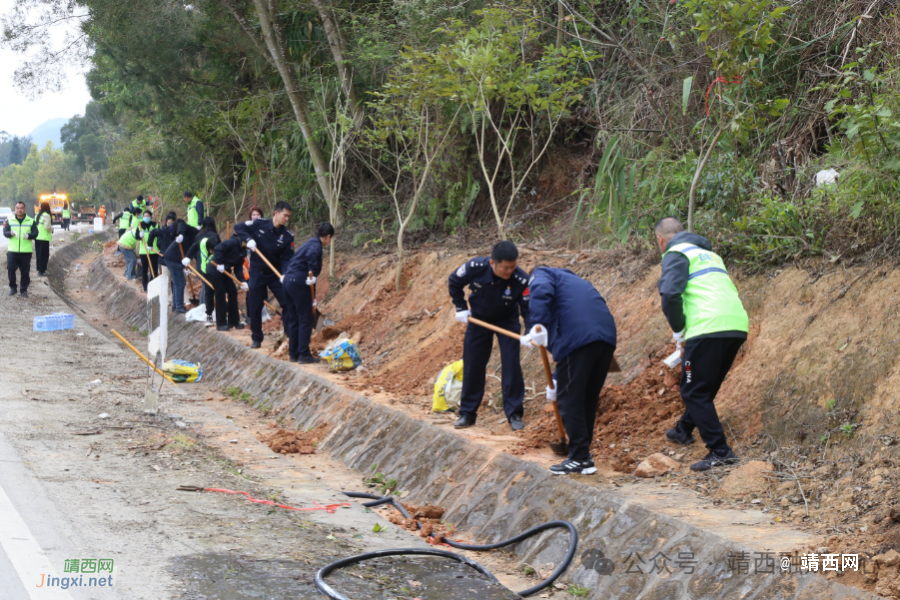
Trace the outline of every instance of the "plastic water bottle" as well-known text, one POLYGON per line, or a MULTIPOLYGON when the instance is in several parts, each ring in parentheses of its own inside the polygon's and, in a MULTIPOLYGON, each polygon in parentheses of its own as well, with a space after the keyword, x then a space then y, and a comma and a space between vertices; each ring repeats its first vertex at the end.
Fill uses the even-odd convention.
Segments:
POLYGON ((38 316, 34 317, 33 331, 54 331, 74 328, 74 314, 55 313, 45 316, 38 316))

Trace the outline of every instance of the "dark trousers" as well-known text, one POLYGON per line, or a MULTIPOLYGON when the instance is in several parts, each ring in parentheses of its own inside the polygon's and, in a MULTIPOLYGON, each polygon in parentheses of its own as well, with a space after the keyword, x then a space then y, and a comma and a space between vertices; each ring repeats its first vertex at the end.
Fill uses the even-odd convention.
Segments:
POLYGON ((172 305, 174 309, 184 308, 184 292, 186 285, 186 280, 184 272, 184 267, 180 261, 170 261, 166 260, 166 265, 168 268, 172 283, 172 305))
POLYGON ((124 233, 125 233, 126 229, 118 229, 117 232, 117 237, 120 239, 124 233))
POLYGON ((217 308, 216 313, 216 320, 217 326, 236 325, 240 324, 240 317, 237 296, 237 289, 232 279, 223 273, 219 273, 217 269, 210 264, 207 269, 206 278, 214 285, 215 304, 217 308))
POLYGON ((69 230, 70 223, 70 219, 68 218, 64 218, 63 221, 63 226, 62 228, 67 231, 69 230))
MULTIPOLYGON (((206 315, 210 317, 215 309, 215 290, 201 280, 202 284, 200 294, 199 302, 205 306, 206 315)), ((205 279, 209 280, 208 277, 205 279)))
POLYGON ((16 279, 16 271, 19 270, 21 274, 19 292, 26 292, 30 283, 30 268, 32 253, 27 253, 7 252, 7 262, 9 281, 9 287, 13 290, 17 290, 16 279))
POLYGON ((145 292, 146 292, 149 281, 154 278, 154 274, 159 275, 158 255, 141 254, 140 259, 142 267, 142 285, 145 292), (152 265, 152 272, 148 265, 152 265))
POLYGON ((258 270, 250 269, 249 288, 247 296, 247 306, 249 314, 251 329, 251 340, 262 343, 264 336, 262 330, 262 310, 264 306, 264 301, 267 297, 267 289, 271 291, 281 306, 283 323, 285 334, 290 336, 293 329, 293 312, 286 302, 282 284, 278 277, 272 273, 264 274, 258 270))
POLYGON ((596 341, 577 348, 557 363, 556 374, 558 388, 557 395, 557 404, 568 438, 569 451, 568 458, 581 461, 591 458, 590 447, 592 442, 599 397, 610 367, 615 347, 605 342, 596 341))
POLYGON ((289 334, 289 354, 293 357, 308 357, 312 356, 309 346, 311 335, 315 325, 313 315, 311 288, 305 284, 307 275, 290 275, 285 276, 284 287, 285 298, 293 317, 292 330, 289 334))
MULTIPOLYGON (((502 378, 501 383, 504 411, 508 419, 515 415, 521 418, 524 412, 523 406, 525 389, 520 360, 520 342, 471 323, 466 328, 463 354, 464 366, 462 388, 459 414, 469 416, 474 423, 476 414, 484 396, 486 369, 492 350, 494 336, 497 336, 501 357, 502 378)), ((501 321, 489 321, 492 324, 517 334, 522 331, 518 315, 501 321)))
POLYGON ((45 273, 46 271, 49 259, 49 253, 50 241, 46 240, 34 240, 34 253, 36 261, 36 269, 39 274, 45 273))
POLYGON ((682 361, 681 394, 686 410, 680 421, 680 428, 690 435, 695 428, 699 430, 702 440, 710 450, 723 451, 729 449, 714 403, 715 398, 744 340, 740 338, 702 338, 686 341, 684 348, 682 361))

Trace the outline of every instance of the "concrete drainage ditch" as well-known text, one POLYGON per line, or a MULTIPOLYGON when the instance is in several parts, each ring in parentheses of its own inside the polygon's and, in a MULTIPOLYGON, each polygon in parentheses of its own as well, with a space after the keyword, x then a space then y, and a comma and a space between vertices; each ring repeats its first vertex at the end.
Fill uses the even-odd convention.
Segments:
MULTIPOLYGON (((490 543, 511 537, 537 524, 562 518, 575 524, 581 536, 577 557, 564 579, 589 590, 586 598, 610 600, 791 599, 876 598, 870 594, 815 574, 801 573, 796 565, 783 572, 779 555, 805 539, 801 534, 757 520, 748 528, 730 527, 722 521, 745 518, 734 510, 725 515, 693 515, 687 499, 659 498, 598 487, 597 480, 554 478, 542 467, 463 439, 447 431, 408 416, 289 363, 272 359, 198 324, 177 319, 169 326, 169 354, 197 361, 204 365, 204 377, 214 385, 238 386, 258 400, 257 408, 292 417, 304 429, 328 421, 331 430, 320 448, 363 474, 374 468, 401 483, 413 503, 440 505, 460 536, 475 543, 490 543)), ((147 324, 145 301, 136 289, 123 283, 107 269, 102 260, 91 263, 89 284, 108 312, 143 330, 147 324)), ((544 568, 558 563, 566 553, 567 536, 549 532, 512 547, 521 563, 544 568)), ((50 262, 51 283, 61 290, 67 269, 97 240, 112 239, 106 234, 78 240, 56 251, 50 262)))

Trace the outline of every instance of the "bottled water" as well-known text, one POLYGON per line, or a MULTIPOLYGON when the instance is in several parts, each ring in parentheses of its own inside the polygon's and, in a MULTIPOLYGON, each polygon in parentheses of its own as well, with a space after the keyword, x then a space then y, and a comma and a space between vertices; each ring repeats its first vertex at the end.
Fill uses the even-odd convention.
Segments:
POLYGON ((74 314, 55 313, 45 316, 38 316, 34 317, 33 331, 54 331, 74 328, 74 314))

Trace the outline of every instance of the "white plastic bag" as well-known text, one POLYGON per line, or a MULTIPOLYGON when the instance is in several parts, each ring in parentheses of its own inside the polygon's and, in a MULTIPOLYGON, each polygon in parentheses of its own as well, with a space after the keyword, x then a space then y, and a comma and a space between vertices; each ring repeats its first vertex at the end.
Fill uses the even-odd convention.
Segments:
MULTIPOLYGON (((185 318, 187 322, 193 321, 206 323, 207 321, 205 304, 200 304, 200 305, 190 310, 185 314, 185 318)), ((215 310, 213 310, 212 316, 212 320, 215 321, 215 310)))

